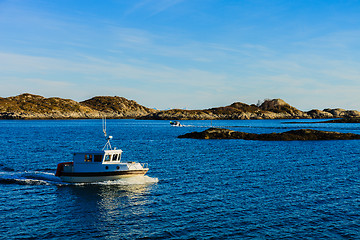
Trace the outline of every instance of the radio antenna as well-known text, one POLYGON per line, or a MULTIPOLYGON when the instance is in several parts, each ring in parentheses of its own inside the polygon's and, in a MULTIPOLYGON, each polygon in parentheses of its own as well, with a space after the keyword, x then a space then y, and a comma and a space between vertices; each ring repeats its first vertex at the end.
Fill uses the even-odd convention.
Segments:
POLYGON ((102 119, 102 123, 103 127, 104 136, 107 141, 104 147, 103 146, 103 151, 104 149, 108 149, 112 150, 112 148, 110 142, 110 140, 114 137, 110 136, 107 136, 106 127, 106 117, 105 115, 102 119))
POLYGON ((103 134, 104 132, 105 139, 107 137, 106 128, 106 116, 102 118, 103 134))

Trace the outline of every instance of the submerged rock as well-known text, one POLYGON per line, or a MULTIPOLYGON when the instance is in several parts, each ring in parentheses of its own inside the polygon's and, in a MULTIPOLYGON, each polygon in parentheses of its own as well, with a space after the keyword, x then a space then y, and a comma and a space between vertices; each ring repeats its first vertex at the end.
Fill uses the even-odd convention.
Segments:
POLYGON ((311 140, 347 140, 360 139, 360 135, 359 134, 322 131, 310 129, 293 130, 281 133, 259 134, 240 132, 227 129, 219 128, 211 128, 201 132, 193 132, 178 136, 178 138, 208 139, 234 139, 255 140, 272 141, 276 141, 311 140))

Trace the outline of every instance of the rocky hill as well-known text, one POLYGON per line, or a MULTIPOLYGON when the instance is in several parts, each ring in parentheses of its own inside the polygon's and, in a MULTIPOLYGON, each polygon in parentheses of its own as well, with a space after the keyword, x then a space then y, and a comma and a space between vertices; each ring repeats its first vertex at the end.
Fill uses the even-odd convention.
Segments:
POLYGON ((144 107, 144 106, 140 105, 136 102, 122 97, 109 97, 97 96, 99 97, 94 97, 88 100, 80 102, 83 105, 96 110, 100 112, 104 115, 110 118, 136 118, 157 112, 157 110, 144 107))
POLYGON ((201 110, 192 110, 174 109, 156 112, 142 117, 139 119, 147 119, 170 120, 194 120, 217 119, 248 119, 257 118, 259 110, 257 107, 252 106, 242 103, 233 103, 232 105, 224 107, 213 108, 209 109, 201 110))
POLYGON ((14 97, 0 98, 0 118, 3 119, 75 119, 98 118, 105 116, 108 118, 134 118, 157 111, 142 106, 133 101, 118 97, 95 97, 80 103, 73 100, 53 97, 51 98, 47 98, 40 96, 26 93, 14 97))
POLYGON ((76 119, 99 118, 105 116, 108 118, 117 118, 173 120, 220 120, 227 119, 231 120, 240 119, 300 119, 313 118, 317 119, 336 118, 349 118, 360 117, 360 112, 352 110, 336 109, 312 110, 308 112, 301 111, 291 106, 281 99, 269 99, 258 105, 250 105, 240 102, 236 102, 228 106, 199 110, 191 110, 175 109, 160 111, 148 108, 141 105, 132 100, 121 97, 99 96, 80 102, 69 99, 64 99, 55 97, 47 98, 40 96, 26 93, 14 97, 0 98, 0 119, 76 119))
POLYGON ((203 120, 207 119, 218 120, 226 119, 233 120, 238 119, 242 120, 251 119, 313 119, 348 117, 360 117, 360 112, 352 110, 350 111, 339 109, 312 110, 308 112, 301 111, 291 106, 282 99, 274 99, 270 100, 265 100, 260 106, 252 105, 248 105, 244 103, 237 102, 225 107, 221 107, 202 110, 189 110, 175 109, 155 112, 151 114, 140 117, 142 119, 151 119, 174 120, 203 120))

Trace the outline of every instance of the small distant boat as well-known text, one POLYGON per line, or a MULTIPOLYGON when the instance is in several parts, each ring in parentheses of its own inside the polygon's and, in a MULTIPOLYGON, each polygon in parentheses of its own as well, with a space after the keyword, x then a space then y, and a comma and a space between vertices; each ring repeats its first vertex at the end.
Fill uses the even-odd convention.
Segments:
POLYGON ((184 125, 180 125, 182 124, 178 121, 170 121, 170 125, 176 127, 181 127, 184 125))
POLYGON ((123 150, 119 149, 112 149, 110 142, 113 136, 107 136, 105 128, 104 131, 107 141, 104 147, 101 151, 96 151, 78 152, 74 153, 73 160, 72 162, 63 162, 58 164, 55 176, 60 177, 64 182, 81 183, 97 182, 113 180, 128 177, 145 175, 149 169, 146 163, 130 162, 122 162, 121 159, 123 150))

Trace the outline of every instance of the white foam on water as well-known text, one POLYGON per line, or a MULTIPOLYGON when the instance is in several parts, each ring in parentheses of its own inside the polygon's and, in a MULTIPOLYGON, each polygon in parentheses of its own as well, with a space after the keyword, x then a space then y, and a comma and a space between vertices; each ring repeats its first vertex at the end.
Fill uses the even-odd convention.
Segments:
POLYGON ((59 185, 57 186, 66 185, 87 185, 91 184, 96 185, 117 185, 121 186, 136 185, 144 185, 156 183, 159 181, 158 178, 155 178, 147 176, 137 176, 125 178, 109 181, 98 182, 88 183, 72 183, 64 182, 58 177, 56 177, 54 173, 37 171, 13 172, 0 171, 0 183, 9 184, 32 185, 59 185))
POLYGON ((17 172, 13 171, 9 172, 5 171, 1 171, 3 172, 0 172, 0 183, 9 184, 31 185, 52 185, 61 183, 61 181, 57 176, 56 178, 54 173, 45 172, 33 171, 17 172))
POLYGON ((154 178, 144 175, 146 176, 138 176, 123 178, 115 180, 99 182, 90 183, 90 184, 105 185, 121 185, 125 186, 130 185, 143 185, 156 183, 159 181, 158 178, 154 178))
POLYGON ((40 180, 55 182, 57 182, 61 181, 60 178, 56 177, 54 173, 44 172, 36 171, 34 172, 25 172, 24 176, 26 176, 28 178, 40 180))

